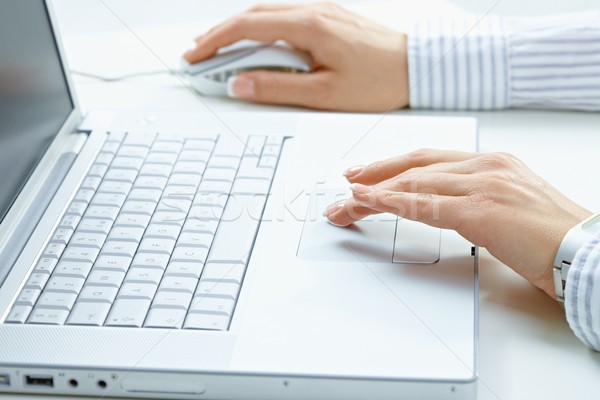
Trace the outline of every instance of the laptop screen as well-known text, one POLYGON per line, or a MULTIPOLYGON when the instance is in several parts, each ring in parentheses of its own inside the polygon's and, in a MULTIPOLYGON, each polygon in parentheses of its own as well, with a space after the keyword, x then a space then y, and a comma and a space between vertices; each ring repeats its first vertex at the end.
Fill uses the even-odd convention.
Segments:
POLYGON ((65 77, 55 41, 47 9, 43 0, 14 1, 10 0, 0 0, 0 207, 0 222, 3 220, 8 210, 53 139, 74 108, 65 77))

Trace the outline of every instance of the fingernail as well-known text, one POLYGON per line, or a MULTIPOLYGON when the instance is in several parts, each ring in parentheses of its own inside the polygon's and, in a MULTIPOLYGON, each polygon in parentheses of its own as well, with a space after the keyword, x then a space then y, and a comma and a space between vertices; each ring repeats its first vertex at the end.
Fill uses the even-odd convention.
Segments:
POLYGON ((359 166, 356 166, 349 168, 343 172, 343 176, 347 178, 350 178, 355 176, 362 172, 365 168, 364 164, 359 166))
POLYGON ((254 97, 255 93, 255 88, 254 81, 246 77, 242 76, 236 76, 228 78, 227 83, 227 94, 229 97, 246 99, 254 97))
POLYGON ((345 201, 341 201, 341 202, 334 203, 326 207, 326 208, 323 213, 323 216, 326 217, 334 213, 340 209, 344 206, 345 201))
POLYGON ((360 194, 369 194, 373 193, 373 189, 370 187, 362 184, 356 183, 354 183, 350 185, 350 189, 354 192, 360 194))

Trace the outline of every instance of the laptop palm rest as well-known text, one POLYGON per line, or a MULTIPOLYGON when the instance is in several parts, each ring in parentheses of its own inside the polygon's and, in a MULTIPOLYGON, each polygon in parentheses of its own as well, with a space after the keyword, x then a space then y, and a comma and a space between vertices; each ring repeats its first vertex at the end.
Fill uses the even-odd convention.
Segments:
POLYGON ((408 220, 400 219, 392 215, 385 214, 370 216, 347 227, 338 227, 329 223, 325 217, 321 217, 320 213, 329 204, 340 199, 339 192, 331 191, 331 195, 327 193, 316 197, 316 201, 312 201, 307 213, 297 254, 298 258, 315 261, 374 262, 412 264, 431 264, 439 262, 441 234, 439 229, 408 220))

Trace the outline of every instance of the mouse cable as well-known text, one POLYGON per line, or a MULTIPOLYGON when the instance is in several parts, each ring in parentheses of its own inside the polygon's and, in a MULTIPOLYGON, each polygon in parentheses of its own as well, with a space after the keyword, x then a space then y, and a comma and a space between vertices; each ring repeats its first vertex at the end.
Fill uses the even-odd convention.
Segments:
POLYGON ((121 75, 112 77, 99 75, 80 71, 74 70, 69 71, 74 75, 90 78, 98 80, 105 82, 116 82, 144 76, 148 76, 164 74, 173 75, 177 75, 181 73, 181 71, 173 70, 162 70, 142 72, 121 75))

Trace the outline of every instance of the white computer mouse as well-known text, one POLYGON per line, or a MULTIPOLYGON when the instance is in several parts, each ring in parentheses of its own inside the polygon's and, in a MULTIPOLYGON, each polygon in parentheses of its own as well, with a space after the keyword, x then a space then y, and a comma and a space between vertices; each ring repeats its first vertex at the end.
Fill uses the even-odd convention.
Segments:
POLYGON ((189 64, 184 58, 182 62, 182 72, 192 87, 201 94, 216 96, 227 96, 227 83, 229 78, 244 72, 255 70, 269 70, 294 73, 306 73, 312 71, 312 60, 309 54, 295 49, 283 42, 279 41, 275 43, 264 43, 244 41, 222 49, 210 59, 193 64, 189 64))

